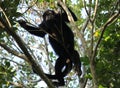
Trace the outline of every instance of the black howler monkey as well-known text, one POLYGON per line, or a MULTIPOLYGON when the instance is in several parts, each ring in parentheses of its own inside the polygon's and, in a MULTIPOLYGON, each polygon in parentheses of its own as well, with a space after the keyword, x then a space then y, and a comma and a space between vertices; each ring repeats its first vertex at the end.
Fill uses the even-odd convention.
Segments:
MULTIPOLYGON (((18 21, 21 26, 22 27, 26 30, 32 34, 37 35, 35 36, 44 37, 46 33, 47 34, 49 35, 49 41, 56 54, 59 56, 57 60, 56 59, 55 68, 55 75, 46 74, 47 77, 51 79, 57 79, 58 81, 59 82, 53 81, 54 85, 59 86, 65 85, 64 78, 71 70, 73 65, 75 66, 75 68, 79 75, 81 74, 81 65, 80 58, 78 53, 74 48, 74 35, 70 28, 67 26, 66 22, 69 22, 66 12, 63 10, 64 12, 55 13, 53 10, 48 10, 44 12, 43 16, 43 20, 39 27, 33 27, 27 24, 25 21, 21 20, 18 21), (64 66, 65 68, 63 71, 64 66)), ((77 21, 77 18, 73 12, 68 8, 70 12, 73 17, 74 20, 77 21)), ((36 71, 35 71, 36 73, 38 72, 36 71)))

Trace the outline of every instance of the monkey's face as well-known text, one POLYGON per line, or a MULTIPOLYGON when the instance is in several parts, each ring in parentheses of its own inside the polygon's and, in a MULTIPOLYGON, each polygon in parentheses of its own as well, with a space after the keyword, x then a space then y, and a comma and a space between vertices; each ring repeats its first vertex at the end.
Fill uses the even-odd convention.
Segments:
POLYGON ((50 21, 54 20, 55 16, 55 12, 52 10, 47 10, 43 15, 43 20, 45 21, 49 21, 52 20, 50 21))

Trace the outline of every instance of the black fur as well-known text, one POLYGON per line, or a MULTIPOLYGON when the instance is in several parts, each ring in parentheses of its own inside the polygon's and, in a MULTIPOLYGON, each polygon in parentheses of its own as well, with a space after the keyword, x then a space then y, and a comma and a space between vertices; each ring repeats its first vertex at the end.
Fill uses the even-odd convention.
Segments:
MULTIPOLYGON (((64 78, 71 70, 72 68, 73 63, 75 67, 75 68, 80 75, 81 73, 81 65, 80 58, 78 53, 74 48, 74 35, 70 28, 67 26, 66 22, 69 22, 67 15, 65 12, 65 11, 62 13, 56 13, 52 10, 47 10, 43 15, 43 22, 38 26, 40 27, 33 27, 28 25, 25 21, 21 20, 18 21, 21 26, 22 27, 26 30, 32 34, 33 34, 40 37, 44 37, 46 35, 44 34, 49 34, 49 41, 52 47, 58 56, 59 56, 57 60, 56 59, 55 70, 55 75, 45 74, 49 77, 47 78, 53 79, 57 79, 58 81, 59 82, 53 81, 53 82, 56 86, 60 86, 65 85, 64 78), (64 71, 62 71, 63 67, 65 67, 64 71)), ((74 20, 77 21, 77 18, 73 12, 69 9, 69 11, 70 11, 72 15, 74 20)), ((36 71, 35 71, 36 73, 38 72, 36 71)))

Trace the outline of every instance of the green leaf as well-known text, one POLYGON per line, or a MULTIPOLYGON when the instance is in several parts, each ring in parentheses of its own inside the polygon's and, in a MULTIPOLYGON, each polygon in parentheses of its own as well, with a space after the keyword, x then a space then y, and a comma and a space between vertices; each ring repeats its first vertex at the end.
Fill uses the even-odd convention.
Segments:
POLYGON ((106 87, 105 87, 101 85, 100 84, 98 88, 108 88, 106 87))
POLYGON ((89 61, 88 57, 82 57, 80 58, 82 63, 84 64, 82 65, 89 65, 89 61))
POLYGON ((5 64, 7 67, 8 69, 10 66, 10 62, 6 61, 5 60, 5 64))

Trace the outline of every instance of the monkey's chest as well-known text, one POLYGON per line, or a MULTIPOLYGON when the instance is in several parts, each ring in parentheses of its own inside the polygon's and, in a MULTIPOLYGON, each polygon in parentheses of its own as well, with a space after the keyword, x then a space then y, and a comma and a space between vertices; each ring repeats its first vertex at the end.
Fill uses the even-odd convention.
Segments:
POLYGON ((52 35, 48 37, 50 37, 50 41, 51 40, 58 43, 58 44, 66 46, 69 44, 71 39, 74 39, 70 37, 72 36, 69 35, 69 32, 61 31, 54 31, 50 34, 52 35))

